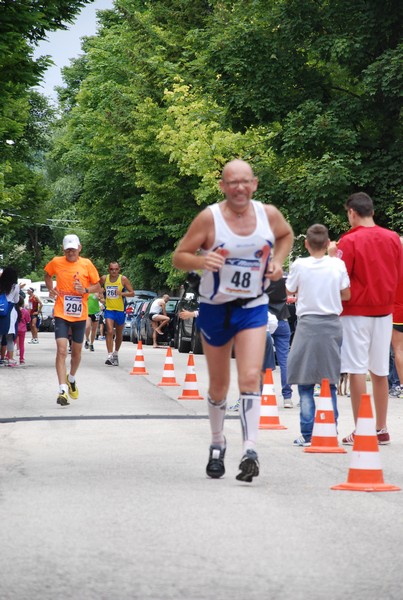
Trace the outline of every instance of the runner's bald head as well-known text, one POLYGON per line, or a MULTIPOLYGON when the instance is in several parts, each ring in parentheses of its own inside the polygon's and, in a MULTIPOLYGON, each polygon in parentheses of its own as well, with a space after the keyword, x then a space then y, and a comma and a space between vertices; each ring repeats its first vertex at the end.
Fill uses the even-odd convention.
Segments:
POLYGON ((240 167, 244 170, 248 170, 250 173, 251 177, 255 177, 253 171, 251 167, 246 161, 239 159, 234 159, 230 161, 224 166, 222 173, 222 179, 225 179, 226 173, 231 172, 235 169, 235 170, 240 167))

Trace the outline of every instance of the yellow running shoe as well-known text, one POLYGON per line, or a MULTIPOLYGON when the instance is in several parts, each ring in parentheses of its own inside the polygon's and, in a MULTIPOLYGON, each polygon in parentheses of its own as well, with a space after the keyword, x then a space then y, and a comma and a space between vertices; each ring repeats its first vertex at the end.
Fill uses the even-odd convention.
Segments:
POLYGON ((78 399, 79 395, 78 387, 76 382, 70 382, 68 378, 68 374, 66 374, 66 382, 68 386, 68 391, 70 398, 74 399, 78 399))
POLYGON ((59 394, 57 400, 57 404, 60 404, 61 406, 65 406, 70 404, 68 400, 68 397, 66 392, 64 390, 63 392, 59 392, 59 394))

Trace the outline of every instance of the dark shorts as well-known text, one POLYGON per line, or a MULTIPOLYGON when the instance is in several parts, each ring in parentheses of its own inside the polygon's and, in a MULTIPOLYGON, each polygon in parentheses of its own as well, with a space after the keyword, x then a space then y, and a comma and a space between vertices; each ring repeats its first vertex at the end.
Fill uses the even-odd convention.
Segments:
POLYGON ((95 313, 97 314, 89 314, 88 316, 92 322, 98 322, 100 318, 100 317, 99 313, 95 313))
POLYGON ((58 339, 63 338, 68 339, 71 332, 72 341, 76 343, 82 343, 84 339, 85 332, 86 326, 86 320, 83 320, 72 322, 59 317, 55 317, 55 338, 58 339))
POLYGON ((401 333, 403 333, 403 325, 401 324, 393 324, 393 329, 401 333))
POLYGON ((121 326, 124 325, 125 321, 125 311, 108 310, 104 310, 104 318, 107 319, 114 321, 117 326, 121 326))
POLYGON ((267 304, 251 308, 245 308, 228 303, 217 305, 212 305, 201 302, 196 323, 205 339, 210 345, 218 347, 224 345, 238 333, 243 330, 267 326, 268 313, 267 304))

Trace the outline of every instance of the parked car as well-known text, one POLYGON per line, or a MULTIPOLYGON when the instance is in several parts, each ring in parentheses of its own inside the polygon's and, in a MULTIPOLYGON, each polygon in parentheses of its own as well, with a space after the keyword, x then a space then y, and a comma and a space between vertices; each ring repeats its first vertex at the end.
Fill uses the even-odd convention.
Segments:
POLYGON ((132 298, 130 298, 130 301, 134 301, 138 299, 142 299, 155 298, 157 297, 157 293, 152 291, 146 290, 137 290, 136 288, 135 292, 135 296, 132 298))
POLYGON ((132 343, 137 343, 140 339, 140 325, 141 321, 144 316, 147 306, 153 299, 143 300, 143 299, 136 303, 134 308, 133 317, 131 324, 130 339, 132 343))
MULTIPOLYGON (((176 307, 180 299, 179 297, 171 297, 166 304, 166 312, 170 319, 169 324, 163 328, 163 335, 158 335, 158 343, 164 343, 173 344, 176 319, 176 307)), ((140 320, 139 337, 145 345, 151 345, 153 342, 152 336, 153 330, 149 316, 150 309, 153 301, 149 301, 144 311, 144 314, 140 320)))
POLYGON ((132 317, 130 321, 130 329, 129 338, 132 343, 138 343, 138 329, 137 329, 140 317, 140 313, 142 308, 145 303, 146 305, 146 300, 140 298, 136 298, 131 304, 132 309, 132 317))
POLYGON ((183 287, 183 293, 177 305, 174 335, 174 346, 179 352, 184 353, 192 352, 195 354, 203 354, 203 350, 200 333, 196 326, 196 318, 184 319, 180 319, 178 313, 182 310, 194 311, 199 309, 199 299, 198 288, 199 278, 195 273, 190 273, 183 287))
POLYGON ((39 332, 54 332, 54 316, 53 318, 54 302, 44 302, 41 310, 39 332))
POLYGON ((122 335, 122 339, 125 340, 130 340, 131 328, 131 322, 133 318, 133 313, 131 312, 126 312, 125 321, 122 335))

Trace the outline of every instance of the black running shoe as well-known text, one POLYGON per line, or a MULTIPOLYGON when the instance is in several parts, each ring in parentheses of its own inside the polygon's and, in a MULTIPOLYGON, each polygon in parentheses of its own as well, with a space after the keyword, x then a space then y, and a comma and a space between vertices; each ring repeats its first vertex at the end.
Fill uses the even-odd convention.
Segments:
POLYGON ((108 357, 105 362, 105 364, 110 366, 114 366, 114 361, 112 356, 108 356, 108 357))
POLYGON ((209 460, 206 468, 206 472, 209 477, 214 478, 218 478, 222 477, 225 473, 224 459, 226 450, 226 447, 222 448, 218 446, 211 445, 209 451, 209 460))
POLYGON ((254 450, 248 449, 242 458, 239 466, 240 472, 236 477, 237 480, 251 483, 253 478, 259 476, 259 463, 257 454, 254 450))

